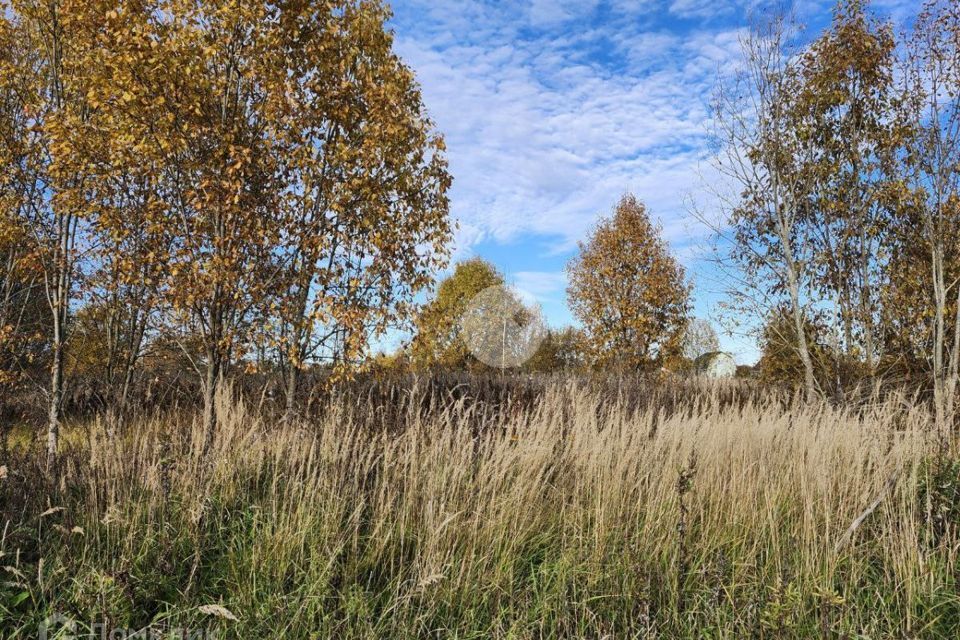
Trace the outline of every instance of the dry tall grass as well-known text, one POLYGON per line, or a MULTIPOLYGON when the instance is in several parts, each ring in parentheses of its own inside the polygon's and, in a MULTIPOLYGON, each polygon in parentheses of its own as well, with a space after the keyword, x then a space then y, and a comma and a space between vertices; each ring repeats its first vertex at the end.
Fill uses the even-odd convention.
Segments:
POLYGON ((202 457, 202 431, 184 417, 154 417, 122 429, 103 419, 87 426, 66 458, 60 485, 41 487, 30 456, 12 459, 2 486, 5 526, 0 549, 6 574, 0 595, 2 637, 34 637, 41 619, 54 612, 113 628, 208 628, 218 637, 256 638, 827 637, 957 637, 960 623, 956 471, 922 408, 895 398, 857 411, 776 400, 726 403, 716 390, 666 412, 654 402, 633 410, 627 398, 602 393, 574 381, 553 383, 530 406, 492 408, 468 399, 426 401, 410 388, 389 407, 333 404, 321 419, 298 425, 269 424, 239 403, 222 403, 226 417, 209 460, 202 457), (852 521, 879 495, 884 498, 848 541, 843 537, 852 521))

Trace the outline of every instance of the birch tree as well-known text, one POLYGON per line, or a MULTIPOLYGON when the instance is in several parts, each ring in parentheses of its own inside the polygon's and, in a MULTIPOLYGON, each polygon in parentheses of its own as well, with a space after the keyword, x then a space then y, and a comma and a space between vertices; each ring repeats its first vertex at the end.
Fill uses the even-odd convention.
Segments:
POLYGON ((120 177, 131 174, 137 182, 132 198, 103 223, 118 247, 146 244, 146 260, 163 268, 131 277, 142 280, 157 279, 157 296, 170 321, 185 326, 181 334, 197 336, 202 346, 201 361, 192 360, 202 378, 205 449, 212 443, 217 422, 216 399, 233 361, 242 355, 253 320, 253 311, 277 281, 276 251, 280 230, 280 194, 274 141, 267 135, 267 92, 279 70, 269 67, 270 53, 276 45, 263 26, 275 19, 276 6, 253 2, 161 0, 155 3, 118 3, 104 13, 107 25, 102 38, 103 54, 90 96, 109 115, 101 121, 110 164, 97 171, 100 199, 109 202, 121 192, 120 177), (128 209, 136 216, 132 225, 122 211, 128 209))
POLYGON ((957 386, 960 373, 960 275, 952 265, 956 265, 955 229, 960 217, 960 6, 948 0, 935 0, 926 4, 917 20, 904 63, 904 110, 910 133, 903 147, 904 187, 903 197, 909 211, 915 211, 919 226, 918 240, 926 249, 929 268, 925 278, 932 309, 928 317, 931 374, 937 420, 940 425, 950 423, 955 412, 957 386))
POLYGON ((798 122, 815 146, 806 171, 810 172, 814 192, 809 222, 815 254, 811 266, 815 287, 820 294, 836 301, 846 355, 861 360, 872 373, 881 352, 878 327, 879 291, 887 274, 883 260, 885 235, 889 229, 888 205, 884 197, 891 169, 896 133, 894 70, 896 42, 891 25, 871 17, 865 0, 843 0, 836 7, 832 26, 803 53, 801 64, 802 87, 797 97, 798 122))
POLYGON ((326 357, 340 373, 360 357, 368 343, 390 327, 411 320, 413 297, 431 283, 430 274, 444 265, 450 233, 446 192, 450 184, 442 143, 426 114, 413 74, 393 52, 392 38, 384 25, 389 13, 378 2, 349 1, 292 5, 281 14, 273 66, 286 69, 268 95, 272 132, 282 169, 286 234, 281 241, 284 271, 276 303, 281 366, 285 378, 286 415, 293 415, 301 369, 310 361, 326 357))
POLYGON ((803 387, 809 398, 816 395, 818 389, 805 328, 808 321, 813 247, 807 222, 813 183, 809 170, 816 149, 806 131, 813 123, 799 121, 795 99, 801 87, 800 67, 790 38, 796 27, 782 16, 776 16, 758 25, 741 39, 742 63, 737 73, 718 92, 715 103, 715 124, 719 153, 715 164, 722 178, 734 186, 735 195, 720 202, 728 214, 722 230, 724 252, 741 275, 736 287, 729 291, 733 306, 751 311, 755 316, 767 317, 785 298, 797 338, 795 343, 803 370, 803 387))
POLYGON ((17 158, 14 163, 5 165, 5 180, 16 193, 16 209, 26 231, 23 250, 37 266, 49 314, 50 338, 50 371, 46 390, 48 401, 47 445, 47 466, 52 469, 57 454, 65 380, 64 368, 71 327, 71 309, 76 297, 82 254, 91 248, 86 235, 93 213, 83 196, 85 171, 68 151, 74 131, 83 126, 90 114, 85 98, 89 83, 89 54, 93 48, 90 3, 15 0, 3 6, 4 30, 12 30, 12 37, 23 54, 17 63, 0 67, 5 77, 1 82, 11 92, 7 97, 16 101, 23 111, 17 125, 21 132, 15 151, 17 158))

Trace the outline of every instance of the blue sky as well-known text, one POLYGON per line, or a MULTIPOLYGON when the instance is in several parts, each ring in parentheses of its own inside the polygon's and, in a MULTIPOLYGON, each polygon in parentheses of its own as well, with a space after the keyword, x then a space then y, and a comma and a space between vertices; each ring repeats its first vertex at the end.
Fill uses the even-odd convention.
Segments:
MULTIPOLYGON (((455 259, 477 255, 496 263, 511 283, 537 297, 551 326, 574 324, 565 303, 565 265, 600 216, 608 215, 623 192, 632 192, 645 202, 694 284, 694 314, 710 319, 723 289, 703 255, 707 230, 689 214, 689 201, 708 211, 711 206, 703 185, 711 180, 708 103, 719 76, 733 69, 739 52, 738 38, 756 1, 732 0, 394 0, 392 21, 398 54, 416 71, 429 113, 446 139, 454 185, 451 193, 452 213, 459 223, 455 259)), ((795 11, 814 35, 829 23, 832 2, 798 0, 795 11)), ((721 336, 722 345, 742 362, 753 362, 758 355, 752 340, 739 336, 721 336)), ((876 12, 902 21, 915 3, 908 0, 876 0, 876 12)))

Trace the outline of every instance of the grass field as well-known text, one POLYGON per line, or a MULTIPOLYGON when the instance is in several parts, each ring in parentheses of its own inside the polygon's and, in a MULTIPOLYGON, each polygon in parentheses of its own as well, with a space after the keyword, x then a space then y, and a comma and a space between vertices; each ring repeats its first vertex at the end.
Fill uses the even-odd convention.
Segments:
POLYGON ((158 415, 125 424, 101 418, 73 428, 59 483, 44 483, 39 448, 12 452, 0 486, 3 514, 0 637, 33 639, 45 618, 56 613, 76 620, 78 633, 96 628, 144 630, 142 637, 182 637, 189 632, 228 638, 955 638, 960 635, 958 463, 948 439, 939 436, 921 406, 898 396, 853 408, 812 405, 718 387, 700 389, 686 401, 661 401, 657 390, 645 402, 572 379, 555 380, 523 403, 491 403, 406 388, 331 402, 318 416, 292 425, 265 418, 241 402, 220 399, 225 417, 209 458, 202 455, 202 434, 191 414, 158 415), (850 524, 878 498, 876 507, 849 536, 850 524))

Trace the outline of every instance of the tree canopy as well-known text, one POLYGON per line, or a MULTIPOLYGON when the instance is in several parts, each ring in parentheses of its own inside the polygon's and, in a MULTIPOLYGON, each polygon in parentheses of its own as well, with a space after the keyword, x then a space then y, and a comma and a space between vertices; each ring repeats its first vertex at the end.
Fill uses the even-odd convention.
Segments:
POLYGON ((593 364, 597 366, 611 365, 626 369, 648 369, 680 354, 687 319, 690 289, 685 280, 684 270, 670 253, 659 226, 651 222, 645 206, 631 194, 622 198, 610 218, 601 220, 587 241, 579 244, 579 253, 568 265, 569 286, 567 292, 571 309, 584 328, 586 349, 593 364))

